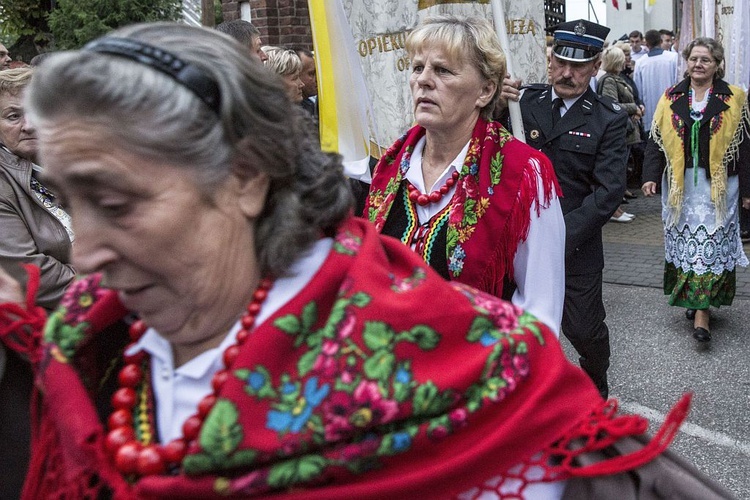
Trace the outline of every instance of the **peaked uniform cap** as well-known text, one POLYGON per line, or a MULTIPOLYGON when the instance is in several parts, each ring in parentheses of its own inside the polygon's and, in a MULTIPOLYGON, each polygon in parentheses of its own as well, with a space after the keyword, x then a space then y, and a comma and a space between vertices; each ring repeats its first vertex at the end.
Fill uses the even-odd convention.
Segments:
POLYGON ((602 51, 605 40, 610 31, 608 27, 600 25, 584 19, 580 19, 559 24, 554 29, 553 36, 554 40, 553 47, 553 51, 558 58, 565 60, 577 62, 584 62, 592 60, 602 51))

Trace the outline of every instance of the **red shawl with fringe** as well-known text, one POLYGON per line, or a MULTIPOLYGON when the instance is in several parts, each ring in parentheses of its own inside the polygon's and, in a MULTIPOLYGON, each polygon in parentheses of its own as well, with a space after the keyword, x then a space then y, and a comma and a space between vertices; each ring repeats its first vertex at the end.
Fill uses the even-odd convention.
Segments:
MULTIPOLYGON (((519 498, 530 479, 524 474, 533 465, 545 471, 533 481, 545 481, 618 472, 641 466, 667 447, 688 408, 684 400, 650 444, 634 454, 580 468, 571 461, 585 451, 602 449, 623 437, 644 433, 648 424, 642 417, 617 415, 614 402, 604 403, 586 375, 567 361, 551 330, 513 305, 459 283, 445 281, 399 241, 378 235, 368 222, 352 218, 341 226, 328 259, 305 289, 255 329, 230 370, 230 375, 178 475, 153 476, 134 481, 118 474, 104 448, 105 431, 94 404, 107 380, 118 372, 98 347, 114 344, 126 313, 114 292, 98 287, 98 275, 76 282, 47 322, 42 357, 35 364, 40 403, 35 409, 33 457, 23 496, 27 499, 54 498, 62 499, 95 498, 106 489, 116 498, 206 498, 247 497, 351 499, 413 498, 418 499, 451 498, 498 476, 517 480, 515 493, 498 492, 501 498, 519 498)), ((34 350, 33 338, 39 339, 42 310, 0 305, 0 339, 26 328, 33 332, 27 343, 14 343, 16 349, 34 350)), ((122 359, 119 346, 112 359, 122 359)))
MULTIPOLYGON (((551 162, 544 154, 516 139, 498 122, 487 122, 479 118, 475 126, 450 206, 446 251, 449 272, 451 278, 496 296, 502 296, 504 278, 513 279, 513 262, 518 244, 528 237, 531 210, 535 205, 537 216, 541 209, 548 206, 553 193, 561 193, 551 162), (544 199, 540 200, 538 183, 541 178, 544 199)), ((411 155, 416 144, 426 134, 423 127, 415 126, 391 146, 375 167, 371 188, 363 216, 375 224, 378 231, 382 230, 409 166, 411 155)))

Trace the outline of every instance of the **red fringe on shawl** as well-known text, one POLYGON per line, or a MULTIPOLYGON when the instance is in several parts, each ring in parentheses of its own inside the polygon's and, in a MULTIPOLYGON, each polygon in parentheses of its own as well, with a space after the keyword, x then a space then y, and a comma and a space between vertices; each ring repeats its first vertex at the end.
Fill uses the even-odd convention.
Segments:
POLYGON ((34 265, 22 264, 28 275, 26 301, 25 308, 18 304, 12 303, 6 303, 0 304, 0 339, 6 346, 28 358, 32 365, 36 365, 41 357, 41 351, 42 333, 47 316, 44 309, 35 305, 35 299, 40 283, 40 269, 34 265))
MULTIPOLYGON (((528 238, 531 222, 529 215, 531 209, 535 208, 536 216, 540 216, 542 209, 548 207, 555 193, 561 196, 561 192, 551 161, 542 153, 514 138, 502 148, 506 163, 515 161, 521 174, 520 182, 512 184, 516 187, 514 195, 508 196, 509 190, 504 190, 505 196, 512 201, 505 227, 498 233, 514 236, 499 239, 499 243, 489 261, 498 265, 487 265, 487 273, 479 284, 471 284, 479 289, 489 291, 494 295, 501 296, 504 276, 512 281, 514 272, 513 265, 518 245, 528 238), (539 199, 539 180, 541 180, 543 199, 539 199)), ((505 174, 501 182, 508 182, 505 174)), ((503 174, 508 173, 504 167, 503 174)))

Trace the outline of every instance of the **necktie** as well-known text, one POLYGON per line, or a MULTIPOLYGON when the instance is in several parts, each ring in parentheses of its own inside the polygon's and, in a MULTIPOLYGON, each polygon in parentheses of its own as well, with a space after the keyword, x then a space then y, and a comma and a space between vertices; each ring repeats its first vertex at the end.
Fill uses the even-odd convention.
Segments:
POLYGON ((560 113, 561 108, 564 104, 563 99, 557 96, 553 101, 552 111, 553 127, 557 124, 561 117, 561 111, 560 113))

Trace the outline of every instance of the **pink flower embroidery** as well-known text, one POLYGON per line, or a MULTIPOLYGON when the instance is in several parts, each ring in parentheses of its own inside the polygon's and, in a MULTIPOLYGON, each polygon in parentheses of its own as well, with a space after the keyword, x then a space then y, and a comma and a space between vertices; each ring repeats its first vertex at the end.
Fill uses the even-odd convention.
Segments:
POLYGON ((394 420, 398 412, 398 405, 396 401, 383 398, 376 382, 362 381, 357 387, 352 395, 341 392, 335 392, 326 400, 324 414, 329 416, 325 426, 325 435, 327 440, 339 440, 351 435, 362 429, 394 420))
POLYGON ((452 200, 451 205, 449 220, 449 225, 456 227, 460 227, 464 217, 464 204, 466 200, 465 193, 461 190, 457 190, 452 200))
POLYGON ((480 308, 487 312, 490 318, 497 326, 500 330, 509 331, 518 327, 518 318, 523 312, 521 308, 509 302, 501 300, 493 296, 478 291, 473 294, 472 300, 476 308, 480 308))
POLYGON ((316 358, 312 370, 324 377, 331 378, 335 376, 338 370, 338 365, 336 355, 340 348, 339 344, 333 341, 325 339, 321 347, 321 354, 316 358))
POLYGON ((355 315, 351 313, 347 313, 345 317, 337 326, 337 336, 339 340, 344 340, 350 337, 353 331, 356 324, 356 319, 355 315))
POLYGON ((463 186, 466 193, 466 198, 473 199, 477 199, 479 196, 479 190, 477 182, 475 177, 471 175, 463 177, 463 186))
POLYGON ((102 276, 98 274, 73 282, 70 286, 61 301, 60 305, 65 311, 65 323, 72 324, 80 323, 85 319, 85 315, 97 300, 107 292, 98 287, 102 276))

